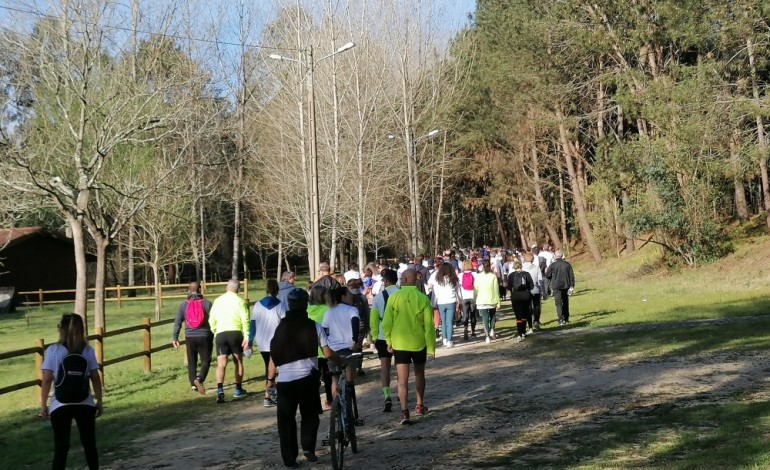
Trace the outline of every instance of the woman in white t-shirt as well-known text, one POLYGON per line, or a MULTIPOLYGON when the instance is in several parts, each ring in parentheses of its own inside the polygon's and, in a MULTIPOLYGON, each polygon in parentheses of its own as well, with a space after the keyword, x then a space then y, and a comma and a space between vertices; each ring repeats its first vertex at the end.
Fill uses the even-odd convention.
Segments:
MULTIPOLYGON (((327 303, 329 307, 325 314, 321 324, 328 337, 329 348, 341 357, 349 356, 353 351, 360 351, 359 334, 361 321, 358 309, 352 305, 352 297, 346 286, 341 286, 328 291, 327 303)), ((358 369, 357 365, 346 369, 346 378, 349 384, 353 384, 353 371, 358 369)), ((332 394, 336 395, 336 383, 332 383, 332 394)))
POLYGON ((83 318, 74 313, 63 315, 58 325, 59 341, 47 347, 41 368, 43 375, 41 390, 41 417, 50 419, 54 437, 54 458, 52 466, 55 470, 66 468, 72 422, 76 421, 89 470, 99 468, 96 444, 95 419, 102 414, 102 385, 94 349, 87 343, 83 318), (52 384, 55 384, 53 396, 49 399, 52 384), (88 383, 89 379, 93 389, 93 396, 88 383))
POLYGON ((428 285, 428 289, 432 291, 440 315, 442 339, 444 346, 449 348, 453 346, 453 328, 455 320, 455 313, 459 309, 461 297, 460 281, 450 263, 442 263, 438 270, 431 275, 428 285))
POLYGON ((473 269, 472 262, 466 259, 462 264, 462 271, 459 277, 461 286, 462 310, 461 322, 464 327, 463 339, 467 341, 469 338, 469 329, 468 331, 469 321, 471 326, 470 333, 470 337, 476 337, 475 330, 477 319, 477 310, 474 298, 474 289, 476 273, 473 269))

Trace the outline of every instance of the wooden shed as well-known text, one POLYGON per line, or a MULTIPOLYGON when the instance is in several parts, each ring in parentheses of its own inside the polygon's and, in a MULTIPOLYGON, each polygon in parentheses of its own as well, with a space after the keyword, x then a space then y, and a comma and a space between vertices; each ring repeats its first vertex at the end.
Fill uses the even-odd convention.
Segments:
MULTIPOLYGON (((73 241, 62 234, 58 234, 41 227, 24 227, 0 230, 0 287, 12 288, 16 294, 16 299, 19 300, 18 292, 44 290, 75 289, 76 272, 73 241)), ((57 299, 74 299, 74 293, 57 295, 57 299)), ((45 297, 54 300, 54 295, 45 297)))

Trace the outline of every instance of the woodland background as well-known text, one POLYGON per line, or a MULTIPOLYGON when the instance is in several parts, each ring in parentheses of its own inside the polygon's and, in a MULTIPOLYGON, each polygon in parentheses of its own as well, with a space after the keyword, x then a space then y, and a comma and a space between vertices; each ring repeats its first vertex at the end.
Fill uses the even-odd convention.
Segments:
POLYGON ((252 2, 53 0, 0 5, 0 219, 3 226, 43 225, 72 235, 79 267, 76 312, 85 314, 87 285, 97 285, 96 326, 103 322, 104 284, 245 277, 257 266, 263 275, 290 265, 289 257, 307 257, 310 236, 309 85, 314 87, 318 144, 322 252, 334 266, 408 253, 433 253, 447 246, 523 246, 550 241, 572 253, 584 252, 594 261, 631 252, 640 241, 657 243, 669 265, 697 266, 729 254, 733 241, 723 227, 760 217, 770 230, 770 190, 766 128, 770 5, 763 1, 477 1, 475 12, 463 22, 456 19, 456 3, 436 0, 384 0, 252 2), (85 269, 85 253, 98 257, 92 280, 85 269), (328 57, 351 40, 356 47, 328 57), (309 81, 309 58, 313 58, 314 80, 309 81))

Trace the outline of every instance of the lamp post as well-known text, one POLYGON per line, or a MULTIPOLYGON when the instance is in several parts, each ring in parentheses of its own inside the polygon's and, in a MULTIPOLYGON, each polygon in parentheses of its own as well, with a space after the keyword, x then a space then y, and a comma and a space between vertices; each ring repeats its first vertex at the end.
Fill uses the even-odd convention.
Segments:
POLYGON ((308 110, 309 118, 310 146, 310 201, 311 243, 311 250, 313 255, 311 277, 312 278, 318 273, 321 255, 320 228, 319 181, 318 172, 317 137, 314 86, 314 73, 315 67, 320 61, 355 47, 354 42, 348 42, 337 49, 333 52, 315 60, 312 45, 308 46, 305 52, 306 56, 305 61, 274 54, 269 55, 270 59, 289 61, 299 63, 306 69, 308 110))
POLYGON ((387 137, 390 139, 398 139, 404 141, 406 145, 407 155, 407 164, 409 185, 410 205, 411 225, 410 230, 411 234, 412 252, 417 253, 421 251, 423 246, 422 239, 421 217, 419 203, 419 186, 417 164, 415 154, 415 144, 421 140, 432 137, 441 132, 439 129, 434 129, 423 135, 413 139, 409 140, 410 133, 408 129, 405 138, 390 133, 387 137))

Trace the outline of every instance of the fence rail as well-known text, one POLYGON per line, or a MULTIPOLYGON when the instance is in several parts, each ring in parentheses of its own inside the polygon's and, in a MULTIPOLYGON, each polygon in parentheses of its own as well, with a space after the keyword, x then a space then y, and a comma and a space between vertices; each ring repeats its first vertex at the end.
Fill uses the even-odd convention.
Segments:
MULTIPOLYGON (((51 300, 50 296, 60 294, 76 294, 76 289, 46 290, 40 289, 36 291, 28 291, 18 292, 17 295, 24 299, 18 304, 26 306, 37 305, 41 310, 46 305, 50 305, 72 303, 73 299, 67 300, 51 300), (49 300, 44 299, 49 296, 49 300)), ((154 291, 156 287, 152 285, 134 286, 123 286, 120 285, 112 287, 105 287, 105 302, 116 302, 119 309, 122 308, 124 302, 156 300, 155 295, 145 296, 138 296, 132 297, 126 296, 126 292, 133 291, 154 291), (115 293, 111 296, 108 294, 115 293)), ((187 295, 186 290, 190 284, 168 284, 159 286, 160 294, 159 302, 162 308, 163 299, 173 299, 186 298, 187 295), (184 289, 182 293, 164 295, 164 290, 180 290, 184 289)), ((228 282, 211 282, 207 283, 201 283, 201 289, 204 294, 207 288, 218 286, 226 286, 228 282)), ((243 294, 244 298, 248 298, 249 283, 248 279, 242 280, 243 294)), ((95 293, 95 288, 86 289, 89 294, 95 293)), ((94 298, 89 298, 87 302, 93 302, 94 298)))
MULTIPOLYGON (((174 319, 163 320, 153 324, 149 318, 144 318, 142 324, 105 332, 100 328, 96 328, 96 333, 88 336, 88 340, 92 342, 96 354, 96 358, 99 365, 99 373, 104 384, 104 368, 109 366, 140 357, 144 357, 143 369, 144 373, 150 373, 152 369, 152 354, 174 347, 169 343, 153 348, 151 340, 151 331, 153 327, 157 327, 173 323, 174 319), (143 349, 139 351, 105 361, 103 356, 104 350, 104 339, 137 331, 143 331, 143 349)), ((34 354, 35 358, 34 363, 36 379, 10 385, 0 389, 0 395, 31 387, 38 387, 35 391, 36 400, 40 405, 40 388, 42 384, 42 373, 41 368, 44 356, 45 344, 44 339, 36 339, 33 347, 0 353, 0 360, 9 359, 34 354)), ((184 345, 187 341, 181 340, 179 345, 184 345)))

